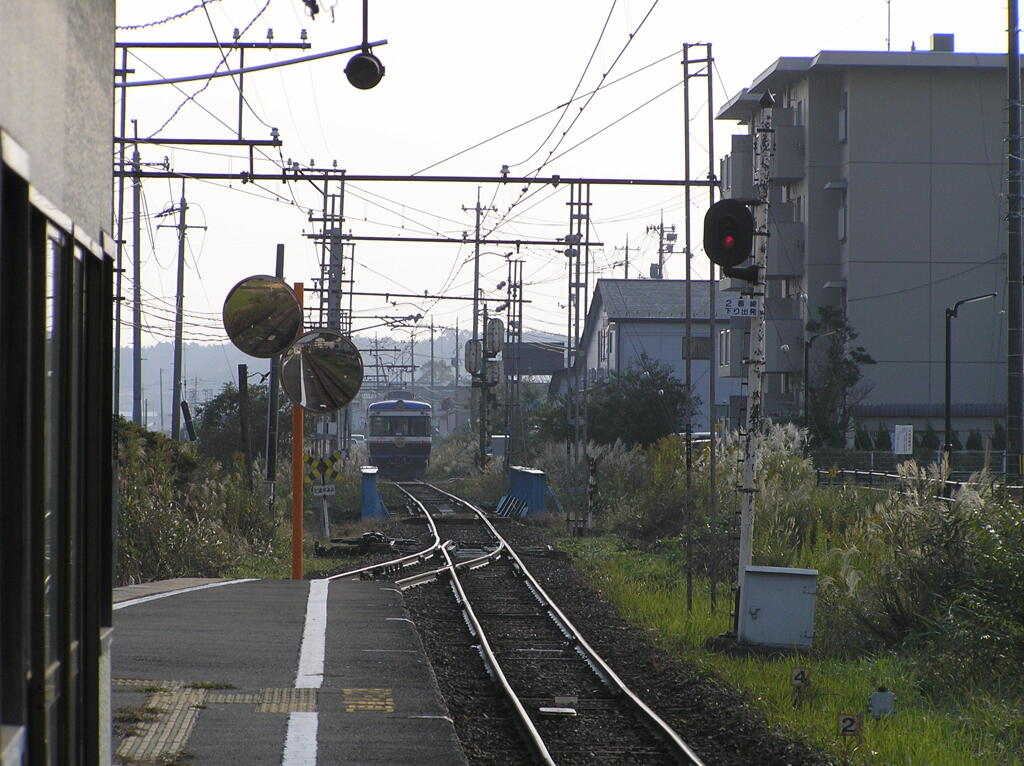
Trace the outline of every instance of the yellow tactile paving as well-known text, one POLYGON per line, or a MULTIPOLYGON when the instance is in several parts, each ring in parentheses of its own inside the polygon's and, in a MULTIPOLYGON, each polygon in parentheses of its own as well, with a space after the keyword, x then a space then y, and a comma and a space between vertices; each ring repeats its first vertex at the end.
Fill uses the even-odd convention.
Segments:
POLYGON ((213 690, 195 687, 203 684, 191 682, 144 679, 111 679, 114 687, 148 692, 146 706, 154 712, 153 720, 134 723, 134 733, 125 736, 118 748, 117 755, 125 759, 152 760, 177 754, 186 749, 188 739, 196 724, 200 710, 211 704, 247 704, 255 706, 255 713, 317 712, 318 690, 311 688, 264 689, 254 692, 213 690))
POLYGON ((285 688, 283 689, 265 689, 261 691, 261 697, 256 713, 264 713, 317 712, 317 696, 318 690, 313 688, 285 688))
POLYGON ((180 752, 184 747, 195 725, 200 707, 204 705, 208 691, 194 689, 172 692, 157 692, 149 696, 149 706, 160 711, 155 720, 138 724, 139 734, 125 737, 118 749, 117 754, 122 757, 143 760, 180 752))
POLYGON ((393 690, 389 688, 366 688, 362 689, 342 689, 346 712, 394 712, 393 690))

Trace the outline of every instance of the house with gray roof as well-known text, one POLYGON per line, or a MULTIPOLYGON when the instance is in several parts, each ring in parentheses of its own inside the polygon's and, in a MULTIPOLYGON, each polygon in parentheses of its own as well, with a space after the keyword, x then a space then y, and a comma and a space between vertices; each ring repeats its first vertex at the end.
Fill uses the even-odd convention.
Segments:
MULTIPOLYGON (((686 320, 687 284, 686 280, 600 279, 595 286, 580 344, 580 358, 587 372, 586 385, 592 386, 606 380, 610 372, 623 371, 639 364, 642 354, 667 366, 680 381, 686 382, 686 320)), ((718 377, 714 382, 714 413, 709 409, 711 376, 717 365, 717 351, 712 332, 711 297, 713 293, 716 306, 714 321, 720 327, 727 323, 727 318, 746 310, 745 299, 734 294, 722 294, 707 280, 691 280, 689 284, 690 302, 690 380, 693 392, 701 400, 692 424, 693 431, 708 431, 712 420, 722 421, 727 417, 729 398, 740 394, 741 379, 737 377, 718 377)))

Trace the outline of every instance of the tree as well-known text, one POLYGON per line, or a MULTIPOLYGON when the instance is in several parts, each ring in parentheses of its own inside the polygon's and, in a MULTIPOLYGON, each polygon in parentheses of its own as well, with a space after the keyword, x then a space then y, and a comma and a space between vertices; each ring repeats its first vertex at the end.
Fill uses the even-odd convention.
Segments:
POLYGON ((888 427, 880 421, 874 439, 876 449, 888 451, 892 449, 892 442, 890 433, 888 427))
POLYGON ((428 362, 418 366, 418 376, 415 381, 422 385, 429 385, 431 382, 431 366, 433 366, 433 381, 435 385, 446 385, 454 381, 454 374, 452 366, 446 361, 436 359, 433 363, 428 362))
POLYGON ((1006 430, 1001 421, 994 421, 993 435, 991 441, 991 449, 998 451, 1002 451, 1006 449, 1006 430))
POLYGON ((628 446, 640 445, 647 446, 668 434, 681 432, 687 412, 691 413, 699 401, 685 385, 673 376, 669 367, 642 354, 639 361, 622 373, 612 372, 608 381, 592 388, 588 394, 588 437, 597 443, 611 444, 620 439, 628 446))
MULTIPOLYGON (((196 408, 195 424, 200 455, 217 460, 225 465, 232 465, 235 454, 242 453, 239 392, 235 384, 227 383, 218 395, 196 408)), ((267 418, 268 387, 264 385, 248 386, 249 402, 248 419, 251 448, 254 460, 263 458, 266 446, 265 441, 267 418)), ((278 417, 279 436, 278 455, 282 454, 286 442, 290 444, 290 431, 287 416, 290 411, 286 398, 282 396, 278 417)))
POLYGON ((930 422, 928 422, 923 432, 920 433, 919 442, 919 446, 924 449, 935 450, 939 448, 941 441, 937 433, 930 422))
POLYGON ((983 448, 983 440, 980 432, 976 429, 971 429, 966 442, 966 449, 970 451, 981 451, 983 448))
POLYGON ((859 450, 868 451, 873 449, 872 439, 870 433, 865 428, 857 427, 855 434, 855 449, 859 450))
POLYGON ((861 366, 876 363, 863 346, 851 345, 858 335, 849 324, 841 308, 836 306, 823 306, 818 309, 819 319, 807 321, 806 329, 809 338, 813 333, 820 336, 819 343, 825 344, 811 373, 809 408, 811 438, 825 445, 842 448, 852 421, 852 410, 870 391, 871 387, 862 377, 861 366))

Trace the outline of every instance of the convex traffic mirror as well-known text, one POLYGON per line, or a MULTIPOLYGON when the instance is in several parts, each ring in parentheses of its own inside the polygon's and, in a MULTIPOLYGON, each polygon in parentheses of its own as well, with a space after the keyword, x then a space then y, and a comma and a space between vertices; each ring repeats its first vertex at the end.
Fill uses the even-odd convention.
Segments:
POLYGON ((319 329, 307 332, 297 339, 282 357, 281 380, 285 393, 293 403, 309 411, 320 413, 335 411, 347 405, 358 393, 363 377, 363 366, 360 353, 351 340, 335 330, 319 329))
POLYGON ((269 358, 280 354, 294 341, 301 330, 303 318, 301 305, 294 291, 282 279, 264 275, 255 275, 242 280, 228 293, 223 306, 223 323, 228 336, 237 348, 247 355, 259 358, 269 358))

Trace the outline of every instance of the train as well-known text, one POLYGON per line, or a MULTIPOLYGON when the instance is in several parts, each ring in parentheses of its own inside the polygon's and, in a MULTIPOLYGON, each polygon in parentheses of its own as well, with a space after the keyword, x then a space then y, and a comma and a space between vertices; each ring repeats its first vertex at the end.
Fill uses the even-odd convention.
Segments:
POLYGON ((399 398, 379 401, 370 404, 367 409, 367 445, 370 463, 378 467, 381 478, 402 479, 422 479, 429 463, 432 440, 432 405, 426 402, 399 398))

